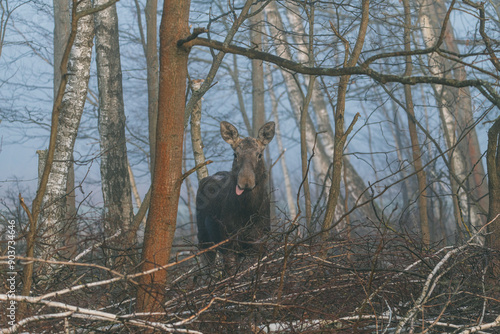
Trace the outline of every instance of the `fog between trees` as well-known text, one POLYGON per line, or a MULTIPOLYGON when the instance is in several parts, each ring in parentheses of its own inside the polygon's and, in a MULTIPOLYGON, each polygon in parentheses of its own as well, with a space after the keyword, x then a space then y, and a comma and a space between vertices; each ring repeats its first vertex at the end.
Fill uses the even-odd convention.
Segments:
MULTIPOLYGON (((0 295, 0 300, 18 302, 15 329, 41 331, 47 327, 73 331, 101 330, 123 332, 145 329, 171 332, 292 331, 336 330, 405 332, 411 328, 432 331, 492 332, 500 325, 498 298, 498 252, 500 248, 500 97, 498 87, 499 74, 500 7, 495 2, 455 1, 367 1, 355 2, 249 1, 245 2, 201 1, 69 2, 3 1, 0 8, 1 126, 4 132, 1 155, 13 165, 29 156, 31 162, 2 178, 2 220, 15 222, 17 296, 0 295), (253 136, 266 121, 276 122, 276 136, 264 155, 270 174, 272 231, 264 243, 268 252, 246 259, 232 275, 205 276, 196 245, 195 196, 199 178, 231 168, 232 150, 220 137, 219 122, 230 121, 245 136, 253 136), (337 302, 341 296, 350 296, 342 306, 337 302)), ((1 261, 9 261, 7 244, 1 261)))

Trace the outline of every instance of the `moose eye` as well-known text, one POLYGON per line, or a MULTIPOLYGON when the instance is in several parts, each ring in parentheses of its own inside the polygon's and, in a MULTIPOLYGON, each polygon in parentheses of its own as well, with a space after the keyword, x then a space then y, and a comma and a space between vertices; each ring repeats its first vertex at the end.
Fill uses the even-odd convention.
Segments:
POLYGON ((260 153, 258 153, 257 157, 258 155, 258 159, 261 159, 262 158, 262 154, 260 153))

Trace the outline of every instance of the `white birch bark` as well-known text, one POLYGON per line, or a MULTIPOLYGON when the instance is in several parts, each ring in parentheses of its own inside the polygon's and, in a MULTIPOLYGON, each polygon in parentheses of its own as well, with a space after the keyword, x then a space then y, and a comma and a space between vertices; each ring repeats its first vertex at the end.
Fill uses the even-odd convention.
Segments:
POLYGON ((245 100, 239 80, 240 76, 238 67, 237 56, 236 54, 233 54, 233 68, 229 67, 228 71, 234 83, 234 88, 236 92, 240 109, 244 123, 248 133, 252 133, 252 126, 246 111, 245 100))
MULTIPOLYGON (((325 94, 321 87, 320 83, 316 81, 313 88, 313 93, 311 103, 316 118, 317 128, 317 132, 323 132, 317 137, 323 152, 317 160, 324 159, 328 161, 321 163, 322 172, 314 171, 323 180, 326 176, 326 172, 330 163, 329 155, 331 156, 334 149, 334 135, 332 125, 325 100, 325 94)), ((307 43, 301 37, 306 35, 302 17, 298 14, 300 11, 300 7, 289 4, 285 13, 291 28, 295 33, 291 35, 294 40, 294 44, 298 51, 296 56, 299 62, 304 63, 309 63, 307 43)), ((342 171, 345 175, 345 186, 348 193, 356 202, 359 198, 362 202, 369 200, 367 193, 361 195, 366 188, 364 182, 347 158, 344 159, 345 167, 342 171)), ((287 48, 287 42, 284 37, 278 31, 284 31, 283 24, 279 16, 279 12, 275 3, 271 3, 268 7, 268 19, 270 22, 270 30, 280 37, 280 44, 282 44, 283 54, 291 58, 291 52, 287 48)), ((369 207, 365 206, 360 210, 363 210, 365 215, 374 219, 373 212, 369 207)), ((309 84, 309 76, 304 76, 305 85, 309 84)), ((285 80, 291 84, 296 84, 292 77, 291 81, 285 80)), ((324 185, 329 186, 330 182, 327 178, 324 185)), ((339 204, 341 207, 337 212, 343 212, 343 205, 339 204)), ((298 98, 301 93, 296 93, 298 98)), ((308 142, 311 140, 309 136, 308 142)), ((342 229, 341 225, 338 229, 342 229)), ((310 120, 310 127, 312 123, 310 120)))
MULTIPOLYGON (((99 96, 98 125, 100 137, 101 157, 101 176, 104 205, 104 229, 107 236, 115 234, 118 229, 129 229, 133 216, 133 210, 130 179, 129 175, 125 131, 125 119, 122 84, 122 78, 118 32, 118 18, 115 4, 105 9, 95 14, 97 75, 98 79, 99 96)), ((109 0, 94 0, 96 6, 104 4, 109 0)))
MULTIPOLYGON (((56 148, 54 154, 54 160, 47 184, 47 190, 43 198, 43 207, 39 219, 38 226, 40 227, 39 238, 43 239, 43 246, 36 252, 44 259, 58 258, 56 254, 64 241, 62 237, 65 227, 64 220, 66 200, 66 191, 68 172, 70 167, 74 145, 81 117, 85 103, 90 73, 91 54, 93 42, 94 26, 92 16, 85 16, 78 21, 78 31, 70 54, 68 66, 68 79, 62 103, 56 140, 56 148)), ((91 8, 91 0, 82 0, 78 6, 78 11, 91 8)))
POLYGON ((278 151, 283 154, 280 161, 284 182, 285 191, 285 195, 288 206, 288 210, 291 219, 294 219, 297 213, 291 185, 291 182, 288 169, 285 158, 286 150, 283 145, 279 123, 278 110, 278 102, 275 95, 273 87, 274 87, 273 83, 272 74, 268 67, 266 74, 266 78, 269 89, 269 94, 271 102, 272 114, 276 125, 275 134, 276 140, 278 147, 278 151))
MULTIPOLYGON (((316 137, 317 132, 309 112, 306 116, 306 143, 308 152, 314 152, 312 159, 312 167, 315 180, 319 180, 317 184, 324 184, 325 188, 329 186, 329 180, 327 175, 331 162, 330 156, 324 146, 321 136, 316 137)), ((282 20, 275 3, 271 2, 265 8, 270 36, 273 36, 272 42, 278 55, 286 59, 293 59, 292 53, 285 36, 281 32, 285 31, 282 20)), ((289 101, 297 125, 300 129, 301 109, 304 104, 305 96, 299 85, 299 77, 285 70, 281 69, 281 73, 283 77, 289 101)), ((314 220, 319 217, 311 217, 313 225, 308 227, 311 234, 316 228, 314 225, 314 220)), ((340 216, 344 210, 343 204, 339 204, 336 209, 340 216)), ((344 229, 339 224, 338 229, 344 229)))
MULTIPOLYGON (((292 54, 287 43, 285 36, 283 36, 281 32, 285 30, 275 2, 271 2, 266 6, 265 11, 269 24, 268 26, 271 36, 274 36, 273 41, 274 46, 278 55, 286 59, 292 59, 292 54)), ((281 73, 283 77, 290 104, 296 121, 299 122, 300 118, 300 111, 303 104, 303 94, 293 74, 285 70, 281 69, 281 73)), ((327 175, 325 175, 330 163, 323 153, 318 154, 318 148, 316 148, 316 153, 317 153, 313 159, 313 167, 315 174, 322 179, 327 175)), ((316 132, 310 120, 308 120, 308 125, 306 129, 306 134, 308 151, 312 151, 315 140, 316 132)))
MULTIPOLYGON (((71 26, 70 0, 53 0, 54 16, 54 99, 56 98, 61 79, 61 71, 60 66, 65 48, 69 38, 71 26)), ((77 237, 77 223, 75 218, 76 214, 76 197, 74 188, 75 178, 73 157, 72 155, 68 171, 66 195, 65 222, 65 235, 60 237, 63 238, 65 249, 61 254, 64 258, 70 258, 72 254, 76 251, 77 237)))
MULTIPOLYGON (((321 88, 320 83, 316 81, 313 88, 313 93, 311 102, 316 118, 318 132, 325 132, 318 138, 322 142, 326 152, 333 152, 334 135, 330 119, 325 101, 325 95, 321 88)), ((298 62, 305 64, 309 62, 308 51, 307 44, 301 36, 305 36, 306 32, 303 24, 303 20, 298 13, 300 12, 300 8, 296 5, 290 4, 286 10, 286 16, 294 33, 295 34, 291 34, 294 40, 295 46, 298 50, 297 57, 298 62)), ((304 82, 307 87, 309 84, 309 76, 304 76, 304 82)))
MULTIPOLYGON (((480 159, 470 162, 474 158, 469 155, 468 144, 475 145, 478 149, 476 132, 473 128, 469 133, 468 138, 464 139, 457 147, 451 150, 449 154, 450 180, 454 197, 454 207, 457 226, 462 229, 472 228, 472 235, 484 225, 484 218, 470 194, 471 189, 481 186, 475 182, 474 178, 467 178, 476 161, 481 166, 475 168, 475 173, 485 175, 480 159)), ((447 147, 452 149, 457 143, 458 137, 473 121, 470 93, 468 89, 459 89, 437 85, 433 85, 447 147)), ((445 10, 442 1, 421 0, 420 4, 419 19, 420 26, 426 47, 432 47, 438 39, 445 14, 445 10)), ((432 75, 443 77, 451 77, 453 64, 448 60, 435 53, 429 56, 429 70, 432 75)), ((452 27, 447 25, 447 42, 446 46, 450 49, 450 44, 454 43, 452 27)), ((463 68, 453 70, 457 76, 464 80, 466 74, 463 68)), ((482 243, 484 238, 480 238, 482 243)))
MULTIPOLYGON (((201 133, 201 122, 202 100, 200 99, 196 105, 195 105, 191 114, 190 124, 191 126, 191 137, 192 147, 195 164, 195 166, 204 163, 206 160, 203 149, 204 147, 202 138, 201 133)), ((206 166, 201 167, 196 170, 198 180, 200 181, 204 178, 208 176, 208 170, 206 166)), ((201 79, 197 80, 193 80, 192 85, 193 91, 199 90, 204 80, 201 79)))

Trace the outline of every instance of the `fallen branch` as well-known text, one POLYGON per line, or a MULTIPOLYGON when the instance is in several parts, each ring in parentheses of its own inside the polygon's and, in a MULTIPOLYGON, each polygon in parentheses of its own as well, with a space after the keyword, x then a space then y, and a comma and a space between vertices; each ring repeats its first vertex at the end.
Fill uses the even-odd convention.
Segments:
POLYGON ((54 301, 41 300, 38 298, 26 296, 11 296, 4 294, 0 294, 0 301, 9 301, 24 302, 36 304, 40 304, 51 307, 67 310, 68 312, 61 313, 57 315, 52 314, 48 315, 39 315, 21 320, 18 324, 2 330, 2 333, 11 333, 17 331, 18 326, 37 320, 44 320, 57 317, 66 317, 79 314, 87 316, 87 319, 92 320, 107 321, 117 323, 124 323, 139 327, 158 329, 168 332, 186 333, 195 334, 203 334, 200 332, 186 329, 174 328, 184 323, 184 321, 172 324, 162 324, 164 323, 137 320, 133 319, 127 320, 123 317, 107 312, 99 311, 54 301))

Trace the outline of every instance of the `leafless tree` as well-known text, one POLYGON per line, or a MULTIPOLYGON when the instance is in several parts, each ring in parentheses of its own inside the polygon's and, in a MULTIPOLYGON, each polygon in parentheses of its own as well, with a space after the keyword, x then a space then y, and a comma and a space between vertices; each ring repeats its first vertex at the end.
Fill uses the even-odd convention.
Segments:
MULTIPOLYGON (((27 256, 15 258, 23 264, 22 296, 0 295, 0 303, 14 301, 26 304, 15 325, 0 329, 39 332, 50 325, 58 331, 91 330, 124 332, 143 329, 170 332, 218 332, 419 331, 494 332, 499 329, 498 258, 500 222, 499 141, 498 44, 500 29, 496 2, 419 1, 305 2, 301 1, 183 2, 166 0, 163 5, 159 55, 156 49, 156 1, 137 0, 132 4, 118 4, 119 23, 106 16, 115 6, 89 20, 102 29, 108 22, 115 32, 102 31, 97 38, 99 103, 82 75, 61 75, 62 88, 56 96, 47 161, 40 174, 40 189, 31 211, 22 200, 30 223, 19 222, 21 240, 27 244, 27 256), (193 226, 192 189, 208 171, 206 158, 216 161, 213 168, 224 167, 222 147, 215 144, 216 126, 222 119, 244 125, 250 133, 261 120, 274 120, 279 126, 276 144, 270 144, 270 162, 283 164, 272 171, 275 193, 277 212, 271 232, 262 239, 268 252, 256 259, 245 259, 232 275, 220 275, 218 261, 211 277, 199 270, 202 254, 181 226, 193 226), (123 236, 117 224, 101 235, 102 215, 78 220, 78 254, 68 260, 55 257, 66 246, 51 238, 69 224, 63 223, 52 235, 43 220, 41 195, 53 193, 49 182, 63 164, 64 174, 57 186, 58 223, 66 221, 62 201, 69 193, 69 164, 81 153, 72 148, 58 159, 57 139, 88 135, 77 123, 70 135, 63 123, 66 111, 56 105, 77 101, 71 80, 85 86, 77 100, 91 100, 99 113, 101 138, 115 126, 114 142, 100 140, 94 130, 91 136, 104 155, 116 150, 120 173, 103 173, 103 203, 81 211, 106 209, 113 195, 128 193, 114 202, 129 233, 123 236), (142 261, 135 269, 119 267, 108 249, 127 245, 142 261), (139 193, 148 190, 136 215, 132 219, 128 157, 139 180, 139 193), (122 66, 122 77, 107 85, 104 64, 120 49, 121 57, 113 66, 117 79, 122 66), (105 90, 116 87, 112 95, 120 99, 119 83, 126 92, 122 103, 106 110, 105 90), (55 273, 33 281, 33 267, 51 268, 55 273), (114 191, 104 183, 120 175, 120 184, 114 191), (113 37, 114 46, 102 53, 106 35, 113 37), (113 110, 115 122, 107 123, 106 111, 113 110), (139 224, 149 208, 144 234, 139 224), (47 250, 48 257, 39 255, 34 249, 47 250), (189 178, 190 188, 181 186, 189 178)), ((111 3, 105 1, 77 14, 79 24, 111 3)), ((74 51, 85 27, 72 24, 69 39, 74 51)), ((81 182, 78 196, 88 196, 88 182, 81 182)), ((1 84, 12 90, 16 83, 7 78, 1 84)), ((74 64, 68 49, 61 59, 74 64)), ((108 156, 101 156, 101 167, 105 168, 108 156)), ((69 8, 81 11, 84 2, 69 8)), ((1 62, 9 54, 4 47, 1 62)))
MULTIPOLYGON (((106 9, 95 14, 97 75, 99 90, 99 114, 98 120, 101 154, 101 178, 104 203, 104 228, 106 236, 110 236, 120 229, 127 231, 130 227, 133 216, 133 211, 125 132, 125 116, 123 99, 122 76, 118 30, 118 17, 115 4, 106 9)), ((102 5, 109 1, 96 1, 96 5, 102 5)), ((121 245, 122 248, 128 245, 121 245)))

